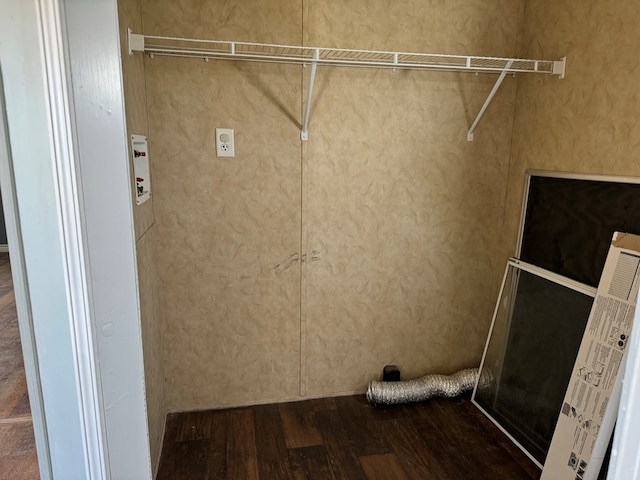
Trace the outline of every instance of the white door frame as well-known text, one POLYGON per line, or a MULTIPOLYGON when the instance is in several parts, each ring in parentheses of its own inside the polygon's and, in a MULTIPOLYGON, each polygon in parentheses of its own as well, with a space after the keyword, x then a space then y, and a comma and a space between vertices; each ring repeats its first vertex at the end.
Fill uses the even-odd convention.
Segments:
POLYGON ((6 204, 12 263, 16 263, 16 297, 40 468, 42 478, 89 479, 128 478, 151 478, 137 284, 134 235, 124 113, 116 0, 28 0, 22 1, 0 0, 0 65, 3 70, 6 113, 2 153, 3 192, 6 204))
MULTIPOLYGON (((79 347, 73 328, 71 296, 76 296, 71 284, 71 272, 80 260, 77 252, 66 251, 72 232, 66 231, 61 202, 71 192, 59 190, 64 177, 55 171, 64 162, 71 163, 64 136, 61 132, 68 123, 68 103, 59 97, 65 92, 57 83, 65 76, 55 48, 60 29, 55 27, 55 11, 35 2, 3 3, 0 29, 5 34, 0 45, 0 65, 3 75, 3 118, 2 180, 6 203, 7 233, 11 243, 10 255, 14 261, 14 286, 23 353, 41 476, 46 479, 68 475, 75 478, 98 478, 88 465, 93 454, 102 455, 103 449, 92 444, 87 435, 89 423, 84 421, 84 408, 78 368, 83 361, 78 359, 79 347), (42 210, 38 214, 33 195, 39 195, 42 210), (40 186, 29 188, 29 177, 40 186), (52 316, 47 320, 46 311, 52 316)), ((91 395, 83 400, 90 403, 91 395)))

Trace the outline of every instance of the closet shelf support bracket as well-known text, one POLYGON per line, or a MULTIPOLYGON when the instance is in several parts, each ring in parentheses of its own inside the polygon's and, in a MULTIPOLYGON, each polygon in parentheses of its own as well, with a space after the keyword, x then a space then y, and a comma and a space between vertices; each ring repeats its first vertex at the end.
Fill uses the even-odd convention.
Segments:
POLYGON ((552 74, 554 75, 558 75, 560 80, 565 78, 566 68, 566 56, 564 56, 558 61, 554 61, 553 65, 552 74))
MULTIPOLYGON (((499 89, 505 78, 512 68, 514 63, 513 58, 507 62, 499 76, 493 88, 468 131, 467 138, 468 141, 474 141, 474 133, 476 128, 492 100, 499 89)), ((566 56, 558 60, 553 62, 551 73, 553 75, 557 75, 561 79, 565 78, 566 66, 566 56)), ((535 69, 537 70, 538 66, 536 61, 536 65, 535 69)))
POLYGON ((317 69, 317 65, 319 58, 319 49, 315 49, 313 53, 313 60, 315 60, 311 62, 311 69, 309 79, 307 94, 301 133, 301 140, 304 141, 308 140, 308 127, 310 115, 311 105, 312 98, 315 79, 317 69))
POLYGON ((145 48, 145 40, 144 35, 138 34, 134 34, 131 28, 127 28, 128 52, 129 55, 133 55, 133 53, 137 51, 144 52, 145 48))
POLYGON ((503 71, 502 71, 492 89, 475 119, 468 131, 467 140, 472 142, 474 139, 474 132, 477 126, 484 114, 487 108, 496 94, 513 64, 513 60, 510 60, 506 65, 503 71))

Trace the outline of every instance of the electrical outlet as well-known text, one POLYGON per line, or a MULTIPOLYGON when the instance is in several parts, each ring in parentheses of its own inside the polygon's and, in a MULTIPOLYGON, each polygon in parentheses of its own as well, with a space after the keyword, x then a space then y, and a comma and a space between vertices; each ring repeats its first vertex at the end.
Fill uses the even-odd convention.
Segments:
POLYGON ((216 128, 216 151, 217 157, 235 157, 234 138, 234 130, 226 128, 216 128))

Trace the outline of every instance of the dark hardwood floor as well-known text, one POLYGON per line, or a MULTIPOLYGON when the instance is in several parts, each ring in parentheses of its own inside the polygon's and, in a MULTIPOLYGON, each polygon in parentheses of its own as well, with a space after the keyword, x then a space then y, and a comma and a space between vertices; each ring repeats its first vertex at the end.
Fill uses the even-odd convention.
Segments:
POLYGON ((8 253, 0 253, 0 480, 33 480, 39 478, 36 452, 21 348, 9 258, 8 253))
POLYGON ((469 479, 504 480, 538 479, 540 470, 470 403, 470 395, 455 399, 433 399, 423 403, 385 408, 371 406, 362 395, 242 408, 173 414, 168 416, 158 480, 206 479, 253 480, 306 479, 333 480, 464 480, 469 479))

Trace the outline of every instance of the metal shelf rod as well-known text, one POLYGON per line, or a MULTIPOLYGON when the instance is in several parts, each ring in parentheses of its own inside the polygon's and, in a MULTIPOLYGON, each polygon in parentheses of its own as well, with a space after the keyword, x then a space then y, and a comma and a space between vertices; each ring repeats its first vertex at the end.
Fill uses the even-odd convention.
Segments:
POLYGON ((301 140, 308 139, 308 127, 314 82, 318 65, 420 70, 445 71, 464 71, 476 73, 499 73, 500 75, 489 96, 468 132, 468 140, 473 140, 473 132, 507 74, 532 73, 554 75, 564 78, 566 66, 566 57, 559 60, 540 60, 419 53, 329 48, 208 40, 175 37, 147 36, 133 33, 129 28, 128 33, 129 53, 142 52, 152 57, 156 55, 192 58, 249 61, 275 63, 311 65, 311 69, 301 134, 301 140))

